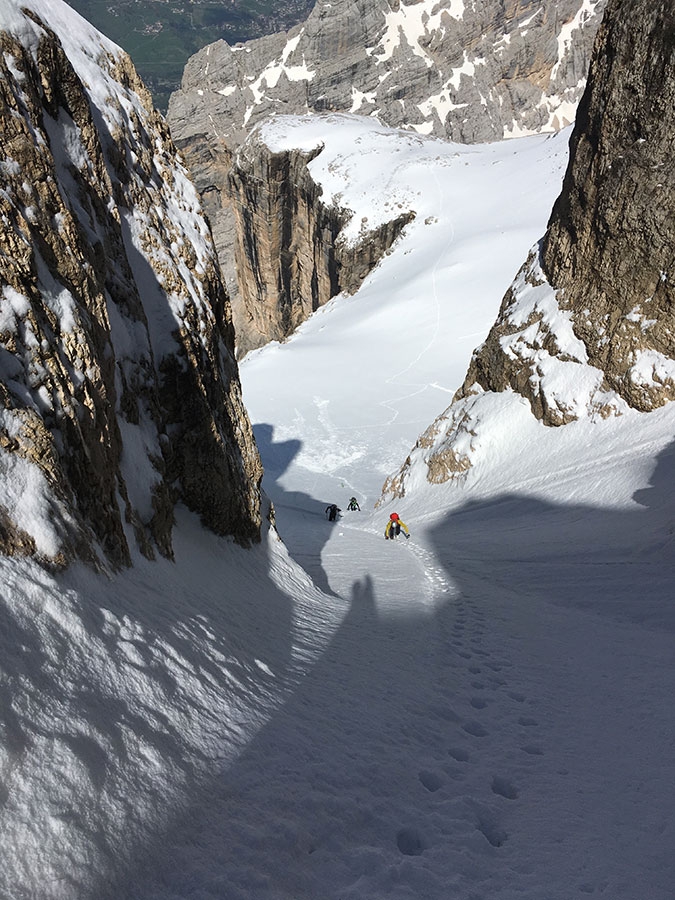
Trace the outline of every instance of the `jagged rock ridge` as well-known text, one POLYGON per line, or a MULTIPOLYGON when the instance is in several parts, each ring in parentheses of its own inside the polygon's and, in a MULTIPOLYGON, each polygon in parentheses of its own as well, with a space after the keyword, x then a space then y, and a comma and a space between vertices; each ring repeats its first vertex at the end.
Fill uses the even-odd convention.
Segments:
POLYGON ((209 528, 245 543, 259 537, 261 467, 240 393, 229 308, 210 236, 194 189, 176 156, 167 128, 126 56, 60 1, 24 5, 11 0, 0 14, 0 216, 0 397, 0 549, 5 553, 31 554, 48 563, 62 565, 77 557, 98 565, 127 565, 134 537, 144 554, 172 554, 173 507, 179 500, 198 513, 209 528))
POLYGON ((440 482, 465 473, 473 461, 491 395, 512 390, 526 398, 534 414, 548 425, 563 425, 581 417, 617 415, 630 407, 647 412, 675 398, 675 298, 672 248, 675 242, 675 130, 668 124, 675 95, 675 12, 668 0, 610 0, 595 46, 589 78, 571 140, 569 166, 543 241, 535 248, 503 300, 499 316, 483 345, 476 350, 465 380, 452 405, 422 436, 402 469, 386 482, 384 492, 403 494, 409 470, 418 463, 426 467, 428 481, 440 482))
MULTIPOLYGON (((408 4, 388 0, 350 0, 341 4, 318 3, 306 21, 292 30, 231 47, 222 40, 203 49, 187 62, 181 89, 170 98, 168 117, 173 136, 184 154, 209 214, 224 275, 232 295, 239 353, 279 335, 278 329, 260 333, 260 323, 288 320, 288 302, 283 289, 275 300, 270 294, 261 306, 259 286, 249 280, 256 261, 241 257, 242 235, 234 235, 246 214, 227 177, 235 152, 255 124, 270 115, 335 111, 378 116, 385 124, 454 140, 471 142, 558 128, 572 121, 585 83, 590 49, 606 0, 553 0, 465 3, 461 0, 429 0, 408 4), (238 279, 233 262, 238 241, 238 279)), ((375 260, 388 248, 381 243, 372 255, 375 260)), ((302 304, 310 309, 315 301, 307 294, 302 304)), ((272 285, 276 274, 269 270, 264 280, 272 285)), ((313 255, 310 245, 302 252, 313 255)))

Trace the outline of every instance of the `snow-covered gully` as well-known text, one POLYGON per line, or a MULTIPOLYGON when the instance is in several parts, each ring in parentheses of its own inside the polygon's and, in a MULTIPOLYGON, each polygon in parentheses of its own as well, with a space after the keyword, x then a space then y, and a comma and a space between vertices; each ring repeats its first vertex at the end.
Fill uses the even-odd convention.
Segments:
MULTIPOLYGON (((311 525, 326 541, 317 555, 304 555, 307 569, 323 569, 329 591, 312 628, 303 631, 303 644, 322 648, 282 704, 176 833, 176 844, 140 896, 153 899, 182 897, 274 898, 473 897, 566 897, 605 894, 626 899, 638 896, 647 879, 652 897, 666 898, 670 887, 665 855, 668 831, 661 804, 672 791, 668 778, 671 729, 655 712, 666 709, 675 678, 671 665, 672 635, 583 608, 602 598, 587 588, 587 603, 564 594, 591 582, 602 560, 587 558, 564 577, 550 561, 558 585, 551 590, 542 574, 543 559, 528 559, 536 545, 523 546, 521 559, 501 557, 499 502, 469 507, 437 523, 414 529, 410 541, 384 542, 378 512, 347 513, 334 526, 318 518, 311 525)), ((298 536, 309 533, 307 511, 289 504, 279 523, 298 536)), ((554 510, 533 503, 519 518, 550 538, 546 523, 554 510)))
MULTIPOLYGON (((10 900, 578 900, 673 900, 675 693, 675 525, 675 403, 646 415, 627 409, 599 420, 586 410, 564 428, 546 428, 514 392, 489 396, 476 417, 476 463, 460 478, 432 485, 413 457, 403 497, 381 496, 383 481, 400 467, 418 438, 448 405, 514 276, 543 233, 566 166, 568 133, 465 148, 385 129, 372 118, 330 117, 275 119, 267 138, 319 152, 310 164, 325 196, 354 210, 353 230, 408 209, 417 213, 393 248, 352 297, 337 297, 311 317, 290 340, 250 353, 240 366, 243 392, 265 468, 264 489, 275 506, 277 527, 247 551, 203 529, 195 517, 178 508, 173 562, 135 557, 133 566, 107 578, 78 565, 56 576, 27 559, 0 557, 2 601, 0 707, 0 898, 10 900), (384 525, 394 509, 410 527, 410 540, 384 541, 384 525), (324 514, 331 502, 344 509, 335 525, 324 514), (352 495, 362 510, 345 511, 352 495)), ((29 510, 33 531, 50 524, 44 506, 29 510)))
POLYGON ((318 311, 289 341, 251 353, 241 365, 243 385, 290 569, 273 569, 283 612, 251 593, 251 618, 243 628, 253 641, 275 616, 280 653, 268 660, 271 700, 260 726, 176 826, 138 894, 145 900, 380 900, 517 900, 570 900, 575 897, 671 900, 674 788, 669 773, 675 728, 670 699, 675 688, 671 587, 674 571, 672 409, 546 429, 510 396, 483 440, 481 459, 465 479, 433 486, 414 469, 404 498, 379 502, 381 486, 460 384, 473 349, 494 319, 504 291, 544 228, 566 161, 564 138, 467 149, 409 139, 352 118, 338 123, 280 119, 272 138, 325 147, 312 164, 326 191, 355 206, 355 221, 378 222, 382 203, 415 203, 417 218, 354 297, 340 297, 318 311), (384 541, 384 525, 395 508, 411 529, 411 540, 384 541), (348 193, 357 166, 361 186, 367 171, 371 193, 348 193), (343 507, 342 517, 333 525, 324 514, 329 502, 343 507), (362 511, 345 511, 352 494, 362 511), (396 163, 383 162, 394 147, 396 163))

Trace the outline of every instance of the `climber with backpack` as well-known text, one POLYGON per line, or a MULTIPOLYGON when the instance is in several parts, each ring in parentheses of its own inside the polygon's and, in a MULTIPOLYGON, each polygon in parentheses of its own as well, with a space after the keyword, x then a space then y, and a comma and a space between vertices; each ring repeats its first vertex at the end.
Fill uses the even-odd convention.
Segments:
POLYGON ((329 521, 333 522, 337 520, 341 511, 339 507, 335 504, 331 504, 326 507, 325 513, 329 521))
POLYGON ((360 507, 355 497, 351 497, 347 509, 350 511, 360 511, 360 507))
POLYGON ((393 540, 400 534, 402 529, 407 540, 410 536, 407 525, 400 519, 398 513, 390 513, 390 517, 385 529, 385 539, 389 540, 389 539, 393 540))

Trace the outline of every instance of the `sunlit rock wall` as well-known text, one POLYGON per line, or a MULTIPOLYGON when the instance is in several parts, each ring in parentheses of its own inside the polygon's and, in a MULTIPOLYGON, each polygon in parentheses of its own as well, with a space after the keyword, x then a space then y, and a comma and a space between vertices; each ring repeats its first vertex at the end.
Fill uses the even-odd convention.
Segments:
POLYGON ((126 56, 58 0, 26 10, 10 0, 0 19, 0 194, 0 551, 31 555, 49 564, 64 565, 76 557, 98 566, 129 564, 133 544, 149 557, 157 551, 171 557, 174 504, 180 501, 199 514, 207 527, 245 543, 259 536, 261 467, 241 398, 228 302, 220 277, 211 238, 195 190, 177 159, 166 127, 126 56))

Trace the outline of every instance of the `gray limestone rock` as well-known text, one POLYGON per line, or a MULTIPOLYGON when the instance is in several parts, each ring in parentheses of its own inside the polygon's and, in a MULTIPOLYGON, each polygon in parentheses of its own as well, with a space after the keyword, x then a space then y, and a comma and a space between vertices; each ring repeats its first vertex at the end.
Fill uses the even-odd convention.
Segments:
MULTIPOLYGON (((675 398, 675 303, 673 247, 675 243, 675 129, 668 124, 675 99, 675 11, 667 0, 640 0, 628 5, 624 0, 610 0, 595 46, 588 87, 580 105, 570 144, 570 159, 561 193, 555 205, 541 249, 539 275, 532 259, 521 272, 521 280, 547 282, 556 293, 556 304, 571 321, 576 339, 581 340, 583 362, 602 372, 604 392, 613 392, 630 406, 647 412, 675 398)), ((552 358, 571 359, 539 314, 532 313, 538 327, 529 343, 518 337, 519 351, 515 354, 513 336, 521 333, 522 323, 511 316, 517 290, 515 283, 504 299, 499 319, 473 361, 460 395, 470 393, 475 383, 488 390, 501 390, 508 385, 529 399, 535 414, 549 425, 564 424, 579 415, 571 408, 564 409, 547 396, 536 373, 537 350, 544 349, 552 358)))
POLYGON ((338 3, 319 2, 305 22, 289 31, 232 47, 223 41, 202 48, 186 65, 180 90, 171 97, 168 118, 180 143, 190 134, 210 134, 236 146, 254 123, 271 114, 337 111, 377 115, 384 123, 463 142, 500 139, 513 134, 556 129, 571 122, 584 87, 593 40, 606 0, 477 0, 471 4, 458 0, 423 0, 410 4, 391 0, 344 0, 338 3))
POLYGON ((473 464, 477 436, 492 398, 501 392, 514 392, 527 400, 534 414, 548 426, 562 426, 582 416, 593 418, 620 415, 631 407, 647 413, 675 399, 675 291, 673 287, 675 232, 675 134, 671 116, 675 97, 675 11, 670 0, 609 0, 592 56, 588 86, 580 104, 571 140, 569 165, 544 238, 526 261, 503 299, 498 318, 483 344, 475 351, 466 378, 450 406, 418 440, 402 467, 385 481, 384 494, 402 497, 411 471, 420 464, 431 483, 461 477, 473 464))
POLYGON ((341 240, 341 231, 352 213, 322 202, 321 187, 312 180, 307 164, 322 150, 272 152, 255 130, 238 151, 230 177, 230 192, 237 225, 235 256, 240 277, 243 305, 249 317, 240 323, 238 338, 239 349, 244 352, 272 340, 284 340, 314 311, 340 292, 352 293, 391 246, 414 213, 406 210, 376 230, 365 232, 354 245, 341 240))
POLYGON ((0 214, 4 223, 0 236, 0 453, 3 502, 0 508, 0 549, 3 553, 31 555, 47 565, 63 566, 76 557, 98 567, 129 565, 131 539, 147 556, 172 554, 173 509, 179 501, 198 513, 207 527, 245 543, 259 538, 261 466, 240 392, 230 312, 211 240, 194 190, 176 156, 168 131, 127 57, 114 51, 92 30, 86 53, 98 54, 99 73, 87 62, 86 83, 55 32, 28 10, 19 34, 0 33, 0 214))
POLYGON ((669 0, 612 0, 598 37, 592 64, 592 77, 580 108, 570 145, 571 155, 561 195, 554 208, 542 252, 542 266, 551 284, 560 289, 561 305, 572 312, 576 332, 587 348, 590 363, 603 369, 610 387, 634 407, 647 411, 675 398, 675 382, 658 360, 675 359, 675 133, 671 117, 675 104, 675 9, 669 0))

